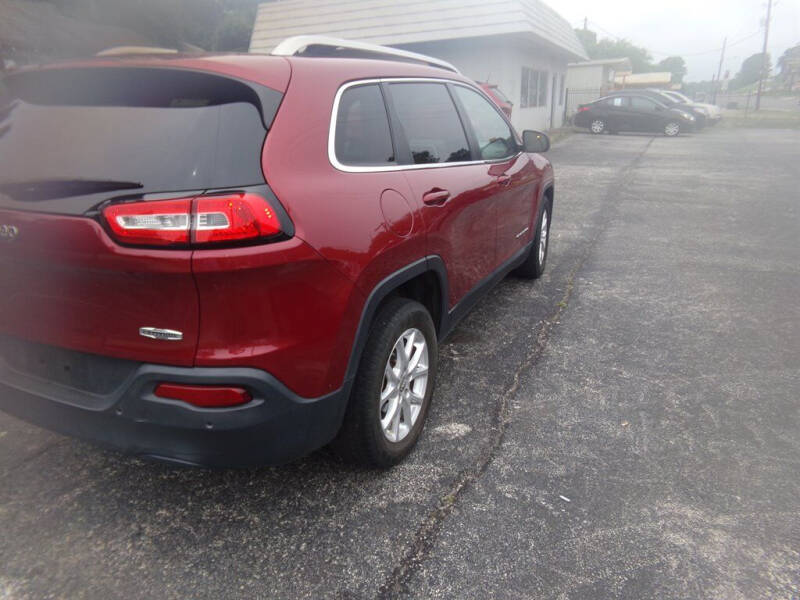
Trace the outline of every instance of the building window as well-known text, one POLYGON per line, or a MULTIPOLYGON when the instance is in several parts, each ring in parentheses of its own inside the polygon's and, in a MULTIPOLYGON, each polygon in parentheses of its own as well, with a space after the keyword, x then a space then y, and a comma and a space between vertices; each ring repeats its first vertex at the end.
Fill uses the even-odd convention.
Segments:
POLYGON ((521 108, 543 106, 547 106, 548 78, 548 73, 545 71, 539 71, 524 67, 522 68, 521 89, 521 108))

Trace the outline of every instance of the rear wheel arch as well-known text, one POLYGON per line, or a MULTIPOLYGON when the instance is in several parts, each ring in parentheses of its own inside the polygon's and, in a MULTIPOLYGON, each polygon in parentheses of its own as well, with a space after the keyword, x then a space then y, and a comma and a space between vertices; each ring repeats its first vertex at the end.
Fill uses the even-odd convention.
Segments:
POLYGON ((398 297, 417 301, 425 307, 431 315, 437 333, 440 339, 446 327, 448 311, 447 305, 448 293, 447 275, 443 260, 437 256, 430 256, 418 260, 389 275, 375 286, 365 302, 354 339, 345 377, 345 382, 351 382, 356 374, 369 333, 370 327, 376 316, 383 306, 398 297))

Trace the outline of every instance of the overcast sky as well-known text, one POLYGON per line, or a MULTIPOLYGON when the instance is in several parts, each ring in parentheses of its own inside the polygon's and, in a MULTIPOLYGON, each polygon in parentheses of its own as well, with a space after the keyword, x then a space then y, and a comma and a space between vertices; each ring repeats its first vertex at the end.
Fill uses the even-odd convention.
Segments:
MULTIPOLYGON (((727 35, 729 43, 723 70, 731 70, 731 77, 738 71, 743 60, 752 54, 760 52, 763 44, 763 23, 766 12, 766 0, 671 0, 667 1, 639 0, 545 0, 575 27, 582 27, 584 17, 588 17, 590 29, 598 32, 598 37, 622 37, 648 49, 656 62, 670 55, 682 55, 688 64, 688 81, 705 80, 716 74, 723 40, 727 35)), ((774 0, 769 45, 773 65, 787 48, 800 43, 800 0, 774 0)))

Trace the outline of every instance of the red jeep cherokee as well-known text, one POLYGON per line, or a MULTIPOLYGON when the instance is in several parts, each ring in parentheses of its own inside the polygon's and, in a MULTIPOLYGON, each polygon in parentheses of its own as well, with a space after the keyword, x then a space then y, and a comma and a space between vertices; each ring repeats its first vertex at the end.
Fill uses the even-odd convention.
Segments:
POLYGON ((478 86, 445 65, 389 50, 381 59, 278 55, 108 57, 19 71, 0 81, 0 409, 43 426, 136 454, 190 464, 243 465, 286 462, 329 443, 346 458, 384 467, 399 462, 417 442, 430 405, 437 368, 437 347, 476 301, 513 268, 524 277, 537 278, 544 269, 553 197, 551 164, 537 153, 550 145, 545 135, 525 131, 524 142, 478 86))

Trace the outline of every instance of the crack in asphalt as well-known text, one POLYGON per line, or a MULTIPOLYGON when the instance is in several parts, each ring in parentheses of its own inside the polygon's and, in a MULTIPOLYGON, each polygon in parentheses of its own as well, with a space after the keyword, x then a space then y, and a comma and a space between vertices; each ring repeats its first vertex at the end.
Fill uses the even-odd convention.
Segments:
POLYGON ((503 444, 510 419, 509 400, 519 388, 523 374, 537 363, 547 347, 552 330, 566 309, 573 293, 576 277, 617 212, 617 205, 612 202, 618 196, 613 190, 622 189, 651 146, 655 138, 651 137, 645 146, 609 185, 603 200, 603 209, 594 234, 584 245, 579 257, 566 278, 566 288, 553 313, 543 320, 534 344, 516 369, 511 385, 501 393, 495 406, 490 441, 471 467, 462 471, 436 506, 421 523, 401 560, 378 591, 377 599, 390 599, 410 594, 408 583, 427 558, 447 517, 453 512, 459 499, 467 489, 481 478, 493 461, 503 444))

